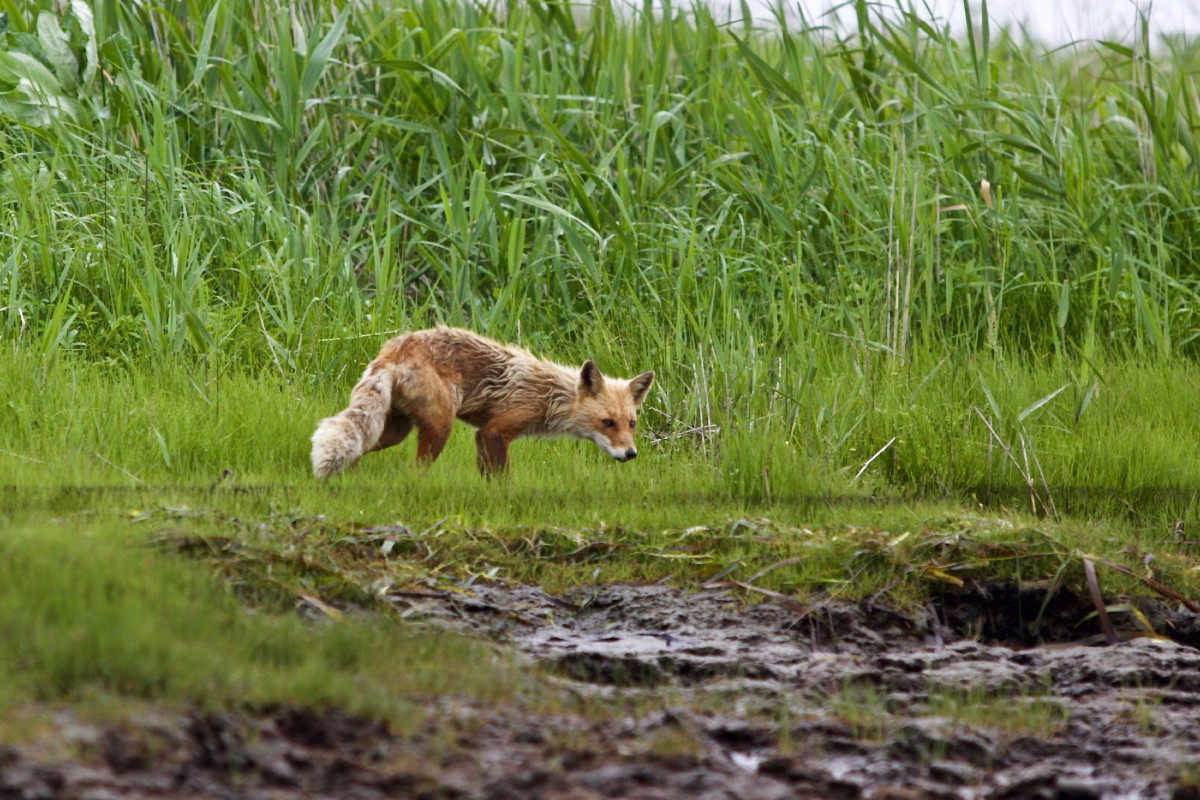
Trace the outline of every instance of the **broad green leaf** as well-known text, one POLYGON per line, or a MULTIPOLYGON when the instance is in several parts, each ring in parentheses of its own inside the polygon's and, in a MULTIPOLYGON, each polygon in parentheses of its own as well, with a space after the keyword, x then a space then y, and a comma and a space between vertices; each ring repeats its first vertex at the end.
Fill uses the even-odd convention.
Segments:
POLYGON ((80 79, 82 85, 86 87, 90 85, 94 78, 98 68, 98 45, 96 39, 94 20, 91 6, 84 0, 72 0, 71 5, 72 11, 86 39, 85 50, 85 63, 82 75, 80 79))
POLYGON ((62 90, 61 84, 45 65, 32 56, 18 51, 0 52, 0 79, 13 83, 24 81, 28 83, 32 91, 48 96, 60 94, 62 90))
POLYGON ((190 86, 194 88, 203 78, 210 67, 209 58, 215 26, 218 14, 221 8, 221 2, 216 2, 207 17, 194 64, 192 80, 190 86))
POLYGON ((600 238, 599 233, 585 222, 562 207, 540 198, 526 196, 507 191, 497 191, 496 194, 547 212, 559 217, 569 219, 584 228, 596 238, 600 238))
POLYGON ((1001 418, 1000 408, 987 384, 984 380, 982 376, 979 376, 978 381, 990 409, 997 420, 1001 418))
POLYGON ((38 37, 44 54, 53 68, 61 86, 68 90, 73 90, 78 85, 78 62, 71 50, 67 34, 63 31, 56 17, 51 12, 43 12, 38 16, 37 23, 38 37))
POLYGON ((241 118, 256 122, 278 129, 282 128, 277 121, 269 117, 262 115, 244 111, 220 104, 214 104, 214 107, 241 118))
POLYGON ((425 72, 433 78, 435 83, 451 88, 460 94, 465 96, 466 92, 448 75, 443 72, 418 61, 403 59, 387 59, 372 63, 378 66, 406 71, 425 72))
POLYGON ((1127 58, 1133 58, 1133 51, 1130 47, 1108 40, 1097 40, 1096 43, 1117 53, 1127 58))
POLYGON ((64 94, 56 78, 43 64, 33 57, 21 52, 0 52, 0 81, 15 83, 15 90, 7 95, 7 115, 32 125, 43 127, 50 125, 55 119, 64 115, 76 121, 82 120, 79 104, 73 98, 64 94))
POLYGON ((0 120, 7 118, 27 125, 42 126, 48 124, 49 118, 43 107, 39 104, 29 102, 25 95, 17 91, 0 94, 0 120))
POLYGON ((730 34, 736 43, 740 53, 758 75, 763 83, 773 86, 798 105, 803 106, 805 102, 804 96, 777 70, 760 57, 746 42, 734 35, 730 34))

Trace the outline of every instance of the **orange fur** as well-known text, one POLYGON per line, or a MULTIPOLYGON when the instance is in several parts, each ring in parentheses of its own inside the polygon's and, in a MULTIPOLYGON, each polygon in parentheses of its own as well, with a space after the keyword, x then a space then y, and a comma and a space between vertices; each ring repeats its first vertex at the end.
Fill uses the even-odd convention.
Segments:
POLYGON ((475 427, 478 466, 484 475, 506 471, 509 443, 523 435, 566 436, 590 440, 614 458, 622 462, 636 457, 633 435, 637 412, 654 379, 651 371, 629 380, 605 378, 590 359, 578 370, 537 358, 521 348, 499 343, 464 329, 442 327, 405 334, 387 342, 352 391, 349 406, 338 415, 322 420, 312 438, 313 474, 320 479, 355 464, 363 454, 398 444, 416 427, 418 464, 429 464, 438 457, 448 438, 455 417, 475 427))

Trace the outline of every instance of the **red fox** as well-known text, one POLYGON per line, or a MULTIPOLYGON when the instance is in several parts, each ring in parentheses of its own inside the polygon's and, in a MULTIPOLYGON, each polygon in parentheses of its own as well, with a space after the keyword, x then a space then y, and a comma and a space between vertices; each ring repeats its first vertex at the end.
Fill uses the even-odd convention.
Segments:
POLYGON ((621 463, 637 457, 633 439, 637 409, 643 403, 655 375, 650 371, 628 380, 606 378, 590 359, 578 370, 538 358, 520 348, 499 343, 464 329, 440 327, 408 333, 387 341, 351 393, 349 408, 320 422, 311 439, 313 474, 320 479, 355 464, 364 454, 399 444, 413 427, 417 428, 417 464, 427 465, 436 459, 447 442, 455 417, 477 428, 475 436, 478 466, 483 475, 506 472, 509 443, 523 435, 566 436, 589 440, 621 463))

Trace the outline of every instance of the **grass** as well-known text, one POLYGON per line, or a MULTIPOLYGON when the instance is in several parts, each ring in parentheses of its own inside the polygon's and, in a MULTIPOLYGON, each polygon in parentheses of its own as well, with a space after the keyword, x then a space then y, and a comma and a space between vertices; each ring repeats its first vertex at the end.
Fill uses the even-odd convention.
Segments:
POLYGON ((45 356, 76 349, 92 360, 257 362, 294 378, 325 378, 356 370, 383 332, 443 319, 544 349, 587 351, 620 372, 651 362, 683 385, 697 377, 708 397, 668 393, 675 417, 690 418, 732 396, 762 414, 776 385, 797 385, 830 336, 846 336, 905 365, 914 354, 945 351, 1033 353, 1086 380, 1122 357, 1188 355, 1196 346, 1194 46, 1176 41, 1165 53, 1101 43, 1048 54, 974 17, 975 37, 963 43, 918 18, 880 19, 860 3, 861 25, 844 38, 719 22, 701 7, 643 14, 595 3, 578 22, 557 4, 510 8, 432 0, 401 9, 385 3, 359 2, 336 15, 324 4, 231 0, 215 7, 181 0, 159 9, 98 0, 91 20, 44 0, 8 9, 0 82, 13 88, 3 107, 12 124, 0 140, 6 166, 0 204, 9 245, 0 275, 4 335, 45 356))
MULTIPOLYGON (((682 588, 725 587, 746 603, 776 592, 796 599, 884 597, 901 605, 923 602, 970 580, 1061 581, 1082 594, 1081 557, 1098 559, 1107 596, 1151 592, 1136 576, 1149 575, 1184 595, 1200 596, 1191 540, 1196 495, 1186 488, 1187 452, 1161 468, 1182 471, 1154 488, 1132 481, 1118 492, 1087 483, 1106 470, 1122 469, 1139 449, 1171 441, 1187 410, 1162 406, 1126 414, 1135 381, 1153 381, 1155 370, 1129 366, 1090 404, 1088 423, 1110 433, 1088 436, 1070 428, 1066 390, 1042 404, 1025 387, 1049 378, 1032 371, 981 374, 1005 362, 975 367, 981 405, 968 405, 969 374, 941 365, 914 387, 910 376, 882 374, 873 389, 882 409, 850 408, 846 436, 827 435, 843 419, 833 416, 781 438, 779 416, 753 420, 759 430, 722 431, 701 442, 691 435, 643 445, 643 458, 618 466, 586 443, 521 441, 508 479, 488 482, 477 475, 469 436, 460 430, 441 459, 424 473, 412 466, 412 444, 372 456, 346 475, 320 485, 308 477, 306 439, 316 419, 341 404, 347 386, 301 389, 269 370, 256 374, 231 369, 214 376, 176 366, 134 373, 124 367, 14 353, 3 364, 15 384, 0 433, 4 543, 13 555, 7 630, 48 643, 37 659, 9 663, 8 703, 32 696, 92 703, 96 694, 233 704, 289 699, 368 710, 409 726, 423 695, 456 690, 497 702, 513 691, 507 678, 459 676, 463 665, 491 655, 463 642, 415 647, 379 589, 461 585, 480 579, 533 584, 553 592, 608 581, 667 581, 682 588), (385 620, 362 628, 336 621, 313 631, 292 617, 297 607, 371 611, 385 620), (1030 491, 1002 451, 1021 442, 1043 463, 1030 491), (70 601, 52 621, 33 612, 42 593, 70 601), (101 609, 92 586, 120 587, 120 603, 101 609), (897 440, 860 475, 885 426, 897 440), (256 644, 264 638, 283 641, 283 655, 263 654, 256 644), (958 418, 967 434, 952 435, 932 421, 958 418), (923 470, 922 479, 897 479, 900 469, 923 470), (1133 571, 1131 575, 1104 568, 1105 559, 1133 571), (236 605, 267 614, 242 619, 236 605), (1065 484, 1047 483, 1042 475, 1067 476, 1065 484)), ((664 435, 677 430, 663 417, 656 423, 664 435)))
POLYGON ((1022 736, 1049 736, 1067 727, 1071 717, 1068 705, 1047 691, 994 692, 976 688, 965 690, 934 689, 925 698, 899 714, 896 701, 882 695, 878 688, 849 685, 830 699, 830 707, 834 715, 848 726, 853 736, 866 741, 882 742, 893 736, 914 719, 940 720, 951 724, 929 739, 916 738, 915 746, 921 748, 923 759, 933 761, 947 756, 941 749, 949 746, 949 741, 938 741, 937 737, 947 735, 951 729, 986 730, 1012 741, 1022 736))
POLYGON ((355 470, 321 487, 310 482, 307 440, 318 420, 344 406, 353 377, 313 387, 266 372, 160 367, 148 372, 65 359, 48 364, 27 353, 0 352, 0 368, 11 380, 0 436, 0 484, 36 492, 41 487, 207 488, 217 482, 246 491, 281 493, 304 511, 388 513, 388 508, 404 507, 409 519, 428 522, 450 515, 472 524, 610 524, 666 526, 755 514, 795 520, 829 500, 974 500, 1043 516, 1089 515, 1126 518, 1140 527, 1195 522, 1200 460, 1178 437, 1200 413, 1199 370, 1187 364, 1165 366, 1126 364, 1081 388, 1052 368, 1005 358, 953 364, 945 358, 921 373, 893 371, 869 360, 861 378, 826 365, 823 374, 761 416, 719 418, 718 430, 701 435, 689 423, 656 411, 674 388, 669 375, 648 403, 641 460, 613 466, 588 443, 524 440, 514 448, 513 474, 501 489, 479 481, 466 428, 452 437, 446 455, 423 475, 413 469, 412 443, 366 458, 355 470))
POLYGON ((505 659, 484 645, 448 635, 404 629, 384 620, 347 621, 342 624, 311 625, 292 615, 250 616, 200 568, 142 547, 127 547, 126 523, 107 514, 7 527, 0 544, 0 627, 9 641, 22 643, 0 655, 0 705, 9 710, 29 702, 102 704, 111 697, 215 708, 238 704, 257 706, 288 702, 320 708, 333 706, 389 720, 400 731, 411 730, 425 718, 424 703, 430 695, 453 693, 491 703, 510 697, 516 685, 505 659))
MULTIPOLYGON (((222 586, 261 611, 290 610, 302 593, 334 607, 369 603, 371 583, 489 577, 563 588, 594 580, 742 581, 764 591, 917 601, 967 576, 1078 581, 1082 553, 1140 570, 1151 553, 1157 578, 1192 596, 1200 461, 1187 439, 1200 412, 1196 109, 1200 51, 1192 42, 1087 43, 1049 53, 974 14, 966 40, 912 15, 883 18, 859 2, 858 29, 840 33, 718 20, 702 6, 647 13, 610 4, 350 3, 173 0, 162 4, 0 2, 0 543, 19 571, 0 584, 0 630, 45 644, 24 660, 2 660, 6 697, 76 697, 91 691, 217 702, 295 698, 356 708, 401 708, 480 653, 461 641, 402 647, 391 624, 303 627, 288 614, 242 616, 222 586), (308 477, 307 440, 317 419, 339 409, 358 372, 388 334, 437 322, 465 325, 569 364, 591 356, 609 373, 656 370, 641 458, 618 467, 582 443, 521 441, 509 480, 484 484, 462 432, 427 473, 411 469, 411 445, 368 458, 352 473, 318 486, 308 477), (399 556, 382 561, 361 542, 387 524, 399 556), (383 663, 411 665, 412 682, 385 689, 383 663), (206 554, 203 566, 144 548, 146 542, 206 554)), ((1107 592, 1147 591, 1135 576, 1102 571, 1107 592)))

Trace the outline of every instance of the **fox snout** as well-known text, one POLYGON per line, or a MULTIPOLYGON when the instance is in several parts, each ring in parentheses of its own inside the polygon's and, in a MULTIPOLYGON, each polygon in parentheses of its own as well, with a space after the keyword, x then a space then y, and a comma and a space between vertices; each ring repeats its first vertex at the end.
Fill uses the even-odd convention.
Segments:
POLYGON ((623 463, 633 460, 637 455, 636 448, 631 444, 621 445, 610 442, 607 438, 599 434, 588 437, 603 451, 617 461, 623 463))

